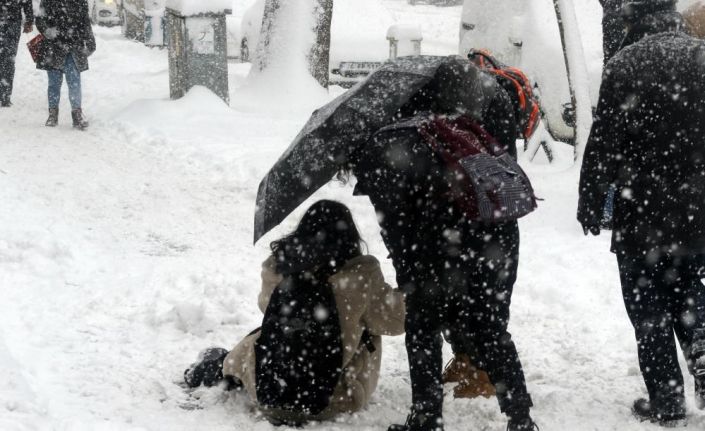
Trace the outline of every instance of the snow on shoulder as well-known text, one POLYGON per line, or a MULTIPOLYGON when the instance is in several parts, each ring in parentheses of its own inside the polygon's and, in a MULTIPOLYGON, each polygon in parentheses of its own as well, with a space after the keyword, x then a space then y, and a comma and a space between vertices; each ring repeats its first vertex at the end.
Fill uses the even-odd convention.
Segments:
POLYGON ((229 11, 232 9, 232 0, 167 0, 166 8, 181 12, 182 15, 186 16, 210 13, 215 13, 229 11))

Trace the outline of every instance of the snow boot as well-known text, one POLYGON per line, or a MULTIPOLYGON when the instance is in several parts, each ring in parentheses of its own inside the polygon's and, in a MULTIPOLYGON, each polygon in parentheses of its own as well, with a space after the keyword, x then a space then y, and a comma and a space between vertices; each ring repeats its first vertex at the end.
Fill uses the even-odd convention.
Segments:
POLYGON ((76 129, 81 130, 85 130, 89 125, 89 124, 84 118, 82 114, 82 110, 83 109, 80 108, 73 110, 71 114, 72 114, 73 126, 76 129))
POLYGON ((229 352, 224 348, 211 347, 200 352, 196 362, 192 364, 184 373, 184 379, 186 384, 192 388, 198 387, 202 384, 207 387, 211 387, 216 385, 225 379, 222 372, 223 364, 225 358, 229 352))
POLYGON ((58 124, 58 118, 59 112, 58 108, 49 108, 49 116, 45 124, 48 127, 56 127, 58 124))
POLYGON ((668 428, 683 426, 686 424, 686 413, 683 399, 668 406, 657 406, 645 399, 642 398, 635 401, 632 408, 632 414, 638 419, 642 421, 648 421, 668 428))
POLYGON ((391 425, 388 429, 388 431, 444 431, 442 415, 439 413, 427 413, 419 412, 413 409, 412 412, 408 415, 404 425, 396 424, 391 425))
POLYGON ((539 431, 539 426, 529 417, 518 419, 510 418, 507 428, 507 431, 539 431))
POLYGON ((6 101, 4 101, 0 102, 0 107, 4 108, 8 108, 12 106, 12 103, 8 100, 6 101))

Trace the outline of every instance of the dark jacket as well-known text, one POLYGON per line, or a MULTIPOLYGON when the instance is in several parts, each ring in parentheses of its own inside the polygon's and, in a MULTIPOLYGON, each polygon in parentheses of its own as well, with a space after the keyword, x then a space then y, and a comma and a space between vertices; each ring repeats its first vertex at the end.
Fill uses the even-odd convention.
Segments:
MULTIPOLYGON (((367 195, 379 216, 383 239, 390 253, 400 286, 419 273, 429 273, 445 262, 447 256, 458 255, 458 248, 464 246, 448 236, 449 232, 456 231, 469 224, 463 220, 447 192, 449 188, 446 176, 450 174, 414 128, 386 128, 376 134, 367 145, 364 155, 357 159, 352 169, 357 179, 355 195, 367 195)), ((494 96, 484 109, 481 123, 512 155, 516 156, 516 126, 512 102, 504 89, 496 83, 494 78, 487 76, 486 83, 495 87, 494 96)))
POLYGON ((645 16, 632 27, 625 40, 625 47, 607 64, 603 78, 597 112, 586 149, 580 178, 578 220, 584 225, 595 226, 599 224, 608 188, 613 184, 617 187, 614 209, 612 246, 613 252, 638 253, 660 252, 679 255, 705 252, 705 97, 705 42, 689 37, 680 31, 680 15, 674 12, 662 12, 645 16))
POLYGON ((42 46, 37 64, 38 69, 47 70, 54 69, 63 70, 66 57, 71 54, 80 73, 88 69, 88 58, 96 49, 95 39, 92 31, 87 0, 41 0, 39 13, 36 18, 37 29, 44 35, 46 39, 42 46))
POLYGON ((22 22, 22 13, 24 13, 24 23, 33 23, 34 19, 32 4, 32 0, 0 0, 0 22, 5 21, 9 21, 22 22))
POLYGON ((625 25, 620 13, 625 0, 600 0, 603 10, 602 28, 603 32, 603 43, 604 63, 607 63, 618 51, 624 38, 625 32, 625 25))

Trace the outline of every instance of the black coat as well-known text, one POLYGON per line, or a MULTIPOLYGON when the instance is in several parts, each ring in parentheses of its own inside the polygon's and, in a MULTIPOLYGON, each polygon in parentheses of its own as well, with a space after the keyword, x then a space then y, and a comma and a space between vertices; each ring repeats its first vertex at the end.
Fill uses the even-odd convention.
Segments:
POLYGON ((37 29, 44 35, 46 39, 42 46, 37 64, 38 69, 47 70, 54 69, 63 70, 66 57, 71 54, 80 73, 88 69, 88 58, 96 49, 95 39, 92 31, 87 0, 41 0, 39 13, 36 18, 37 29))
MULTIPOLYGON (((413 127, 395 129, 385 128, 373 137, 361 157, 353 163, 352 170, 357 179, 355 195, 368 195, 379 217, 383 239, 392 259, 400 286, 421 274, 442 270, 442 266, 449 256, 457 257, 471 243, 471 239, 456 241, 452 232, 464 232, 468 235, 473 235, 470 231, 484 232, 486 228, 479 223, 470 224, 465 221, 446 192, 449 191, 445 166, 413 127)), ((512 155, 516 156, 516 141, 517 133, 512 102, 504 89, 496 85, 493 98, 486 107, 482 116, 482 124, 512 155)))
POLYGON ((22 22, 22 13, 24 13, 24 23, 33 23, 34 18, 31 0, 0 0, 0 22, 9 21, 22 22))
POLYGON ((680 15, 674 12, 648 15, 634 26, 625 40, 626 46, 607 64, 603 78, 597 112, 586 149, 580 178, 578 220, 584 225, 597 226, 601 218, 608 189, 612 183, 617 187, 614 209, 612 251, 633 254, 659 252, 679 255, 705 252, 705 97, 705 42, 680 33, 680 15))
POLYGON ((622 6, 626 0, 600 0, 603 10, 602 28, 603 30, 603 44, 604 62, 607 63, 617 52, 621 45, 625 35, 625 25, 620 13, 622 6))

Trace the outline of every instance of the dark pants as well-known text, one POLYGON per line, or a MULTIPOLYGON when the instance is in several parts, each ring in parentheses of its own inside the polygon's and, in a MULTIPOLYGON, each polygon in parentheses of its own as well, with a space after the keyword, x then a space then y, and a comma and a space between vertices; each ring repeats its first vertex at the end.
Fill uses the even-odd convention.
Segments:
POLYGON ((684 401, 683 389, 684 385, 683 376, 678 362, 675 333, 690 367, 693 367, 689 349, 693 342, 705 336, 705 288, 701 281, 701 274, 704 266, 705 256, 700 255, 681 257, 663 257, 652 259, 639 255, 630 255, 621 253, 617 255, 623 294, 626 309, 634 329, 638 347, 639 363, 651 402, 666 406, 681 405, 684 401))
POLYGON ((0 103, 6 104, 10 102, 13 86, 15 71, 15 60, 17 53, 21 32, 22 24, 22 20, 4 20, 0 17, 0 103))
POLYGON ((442 409, 443 391, 441 378, 442 372, 442 347, 441 328, 445 327, 452 332, 451 339, 470 339, 476 350, 477 365, 486 371, 497 390, 497 395, 501 410, 511 416, 527 413, 532 404, 516 348, 507 329, 512 291, 517 273, 519 238, 517 223, 510 223, 501 226, 477 227, 463 231, 460 238, 459 253, 444 254, 443 258, 414 266, 398 280, 406 294, 406 342, 412 386, 412 399, 415 409, 440 413, 442 409))

